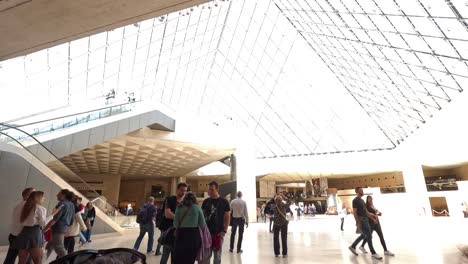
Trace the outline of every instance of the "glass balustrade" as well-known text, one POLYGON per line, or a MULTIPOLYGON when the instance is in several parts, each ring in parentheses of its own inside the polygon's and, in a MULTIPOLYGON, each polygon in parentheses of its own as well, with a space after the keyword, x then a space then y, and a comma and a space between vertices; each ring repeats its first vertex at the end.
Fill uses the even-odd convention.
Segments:
POLYGON ((123 215, 107 201, 107 199, 98 192, 90 185, 64 164, 47 148, 33 136, 20 128, 12 127, 4 125, 0 125, 0 142, 10 144, 23 149, 27 151, 35 157, 42 163, 52 170, 56 174, 69 184, 75 189, 80 192, 86 193, 86 195, 81 195, 92 202, 94 206, 106 214, 111 219, 122 227, 131 227, 136 226, 135 217, 123 215), (23 141, 34 142, 34 144, 30 144, 26 146, 22 143, 23 141))

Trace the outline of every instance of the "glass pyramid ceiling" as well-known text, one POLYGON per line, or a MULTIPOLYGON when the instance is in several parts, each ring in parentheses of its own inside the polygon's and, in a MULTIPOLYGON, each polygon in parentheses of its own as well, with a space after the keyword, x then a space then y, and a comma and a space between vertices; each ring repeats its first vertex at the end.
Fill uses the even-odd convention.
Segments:
POLYGON ((321 0, 314 1, 298 0, 276 0, 277 5, 289 20, 340 81, 394 144, 398 144, 453 98, 457 96, 468 84, 468 1, 435 0, 401 0, 385 1, 363 0, 339 0, 335 1, 321 0))
POLYGON ((248 129, 256 138, 255 146, 258 158, 386 149, 393 148, 462 91, 468 82, 467 60, 468 56, 467 4, 463 1, 426 1, 404 0, 395 1, 347 0, 328 1, 288 0, 233 0, 213 2, 77 40, 21 57, 0 62, 0 90, 7 100, 2 101, 0 121, 64 106, 116 104, 130 98, 161 103, 177 111, 189 111, 208 116, 221 125, 228 123, 248 129))

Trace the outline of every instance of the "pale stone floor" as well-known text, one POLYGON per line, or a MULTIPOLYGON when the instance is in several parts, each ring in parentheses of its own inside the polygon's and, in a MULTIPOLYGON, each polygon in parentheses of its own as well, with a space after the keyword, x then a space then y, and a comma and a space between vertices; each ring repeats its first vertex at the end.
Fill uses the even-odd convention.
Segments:
MULTIPOLYGON (((411 221, 400 219, 381 219, 383 230, 388 248, 395 253, 396 257, 385 257, 380 261, 371 259, 370 254, 361 254, 356 257, 349 252, 348 247, 357 236, 355 232, 355 223, 351 215, 346 217, 345 224, 345 232, 340 232, 339 227, 339 218, 335 216, 318 216, 290 222, 288 236, 288 246, 289 250, 287 258, 275 258, 273 252, 273 235, 268 232, 268 225, 263 223, 251 224, 244 234, 243 254, 229 253, 229 233, 226 237, 223 247, 222 263, 243 263, 247 264, 258 263, 281 263, 285 264, 316 263, 388 263, 392 264, 403 263, 455 263, 468 264, 468 259, 462 256, 456 248, 459 243, 468 244, 468 220, 463 219, 455 220, 447 218, 418 218, 411 221)), ((126 234, 122 236, 116 236, 95 238, 92 243, 86 245, 82 248, 95 248, 132 247, 139 229, 126 230, 126 234)), ((383 251, 376 233, 374 232, 373 240, 376 251, 383 256, 383 251)), ((160 256, 148 255, 147 263, 159 263, 160 256)), ((140 247, 141 252, 146 250, 146 236, 140 247)), ((5 252, 0 252, 0 259, 4 258, 5 252)), ((155 238, 159 237, 158 231, 155 238)))

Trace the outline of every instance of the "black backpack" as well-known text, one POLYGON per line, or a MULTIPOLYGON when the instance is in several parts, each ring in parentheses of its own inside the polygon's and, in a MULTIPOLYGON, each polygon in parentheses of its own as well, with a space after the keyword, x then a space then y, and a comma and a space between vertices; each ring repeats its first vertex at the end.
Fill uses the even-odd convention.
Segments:
POLYGON ((156 212, 156 227, 159 228, 160 228, 164 217, 164 205, 162 208, 158 208, 156 212))
POLYGON ((270 201, 267 201, 264 211, 264 213, 268 215, 272 215, 273 213, 272 209, 271 208, 272 204, 273 204, 272 200, 268 200, 270 201))
POLYGON ((147 222, 148 217, 147 213, 148 211, 146 206, 144 206, 140 208, 138 213, 137 215, 136 222, 139 224, 146 224, 147 222))

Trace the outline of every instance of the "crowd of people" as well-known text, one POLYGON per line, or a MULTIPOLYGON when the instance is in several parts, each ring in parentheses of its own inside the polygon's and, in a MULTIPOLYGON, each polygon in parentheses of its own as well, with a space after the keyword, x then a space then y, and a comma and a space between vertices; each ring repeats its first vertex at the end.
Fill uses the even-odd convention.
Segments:
MULTIPOLYGON (((372 195, 367 196, 365 203, 362 198, 364 194, 363 190, 360 186, 355 189, 357 195, 353 202, 353 214, 356 221, 357 232, 359 236, 349 248, 352 253, 357 256, 358 254, 356 247, 362 240, 362 244, 359 248, 362 253, 368 253, 365 247, 367 243, 372 254, 372 258, 379 260, 383 258, 375 252, 372 241, 372 232, 376 231, 380 239, 384 252, 384 256, 394 256, 394 253, 388 250, 383 234, 379 219, 379 217, 383 214, 374 207, 372 195)), ((269 232, 273 233, 274 249, 274 253, 276 257, 280 256, 279 234, 281 234, 281 243, 282 249, 281 253, 283 257, 287 257, 287 247, 288 213, 295 219, 295 215, 299 215, 299 210, 303 209, 290 202, 289 197, 284 193, 279 193, 262 205, 261 211, 264 216, 264 221, 269 218, 269 232)), ((338 215, 341 221, 339 230, 344 231, 344 221, 348 211, 346 206, 342 204, 342 208, 338 210, 338 215)), ((311 214, 315 214, 313 203, 308 206, 306 205, 302 208, 307 208, 311 214)))
MULTIPOLYGON (((201 206, 197 203, 196 195, 188 190, 188 185, 182 182, 177 185, 176 195, 167 197, 161 208, 157 208, 154 197, 149 197, 145 205, 138 210, 137 221, 140 227, 140 231, 133 248, 137 251, 145 235, 148 235, 147 253, 161 255, 160 264, 166 264, 171 257, 171 263, 179 264, 198 263, 209 264, 212 258, 214 264, 221 263, 223 240, 231 225, 229 252, 242 253, 243 233, 249 222, 247 204, 242 198, 242 192, 237 192, 236 198, 229 202, 219 194, 219 185, 215 180, 208 184, 208 198, 204 200, 201 206), (155 250, 153 251, 155 227, 162 231, 155 250), (175 240, 170 240, 171 235, 175 240)), ((82 204, 82 198, 67 189, 60 190, 57 195, 58 203, 49 214, 44 206, 44 193, 33 188, 26 188, 22 193, 22 200, 13 208, 11 232, 9 239, 10 244, 4 264, 15 263, 17 257, 20 263, 40 263, 44 260, 43 249, 45 245, 47 259, 54 250, 58 258, 74 252, 77 242, 82 244, 91 242, 91 232, 96 213, 92 203, 82 204)), ((395 256, 387 249, 379 219, 382 213, 374 207, 372 196, 367 196, 366 202, 362 198, 364 194, 363 189, 359 187, 355 190, 357 195, 353 202, 353 212, 359 236, 349 248, 353 254, 358 255, 356 248, 362 240, 359 250, 363 253, 368 253, 364 246, 367 244, 374 260, 383 258, 375 252, 372 241, 372 233, 376 230, 386 256, 395 256)), ((273 235, 273 250, 276 257, 288 257, 287 239, 289 219, 288 214, 295 215, 306 212, 315 213, 313 205, 296 206, 285 193, 279 193, 263 205, 261 209, 266 218, 270 219, 269 230, 273 235)), ((340 228, 342 232, 347 209, 344 205, 338 212, 341 222, 340 228)))
POLYGON ((44 192, 36 190, 35 188, 25 188, 22 193, 22 199, 13 209, 11 221, 12 224, 9 237, 9 247, 3 264, 14 264, 17 258, 19 264, 28 263, 40 264, 43 260, 43 250, 45 246, 47 252, 46 257, 48 258, 54 250, 58 258, 62 257, 70 253, 74 252, 76 241, 80 240, 82 244, 91 242, 91 232, 95 216, 95 210, 91 202, 85 206, 81 204, 82 198, 67 189, 63 189, 58 192, 57 197, 58 203, 49 214, 43 205, 44 201, 44 192))
POLYGON ((197 203, 194 193, 188 191, 188 185, 182 182, 177 185, 176 195, 167 197, 160 211, 154 204, 154 197, 149 197, 146 204, 139 210, 137 217, 140 227, 140 232, 133 247, 137 251, 143 238, 147 233, 148 237, 147 253, 153 253, 154 231, 156 225, 161 231, 161 236, 156 247, 155 255, 161 255, 160 264, 166 264, 171 256, 171 263, 182 264, 198 262, 206 264, 210 263, 212 258, 215 264, 221 263, 222 247, 226 233, 231 224, 230 252, 234 252, 234 245, 237 253, 242 253, 242 244, 244 227, 248 227, 248 220, 247 205, 242 199, 242 192, 237 192, 237 198, 229 202, 219 194, 219 184, 215 181, 208 183, 208 198, 204 200, 201 206, 197 203), (175 234, 175 240, 169 243, 165 238, 172 229, 175 234), (235 239, 238 230, 238 240, 235 246, 235 239), (162 213, 162 217, 157 216, 162 213))

